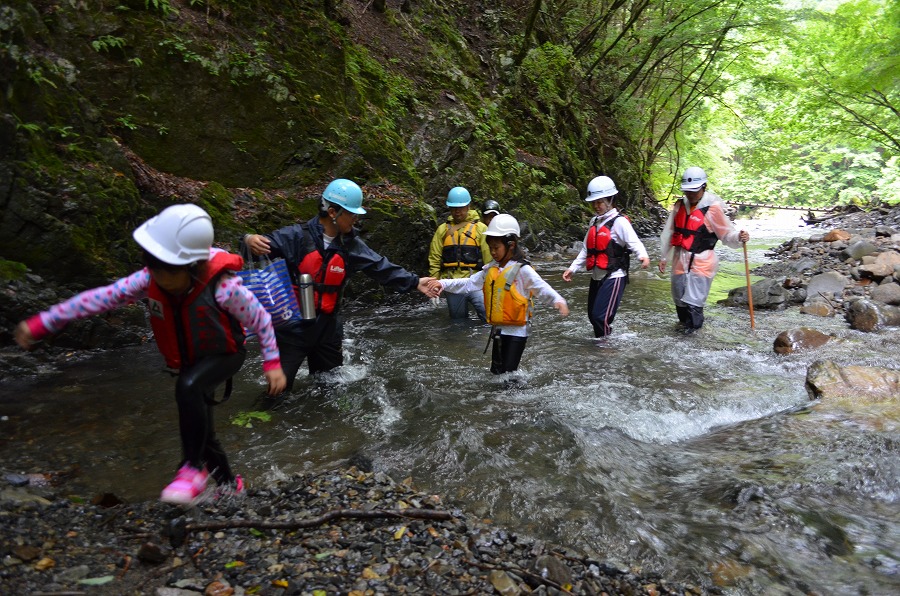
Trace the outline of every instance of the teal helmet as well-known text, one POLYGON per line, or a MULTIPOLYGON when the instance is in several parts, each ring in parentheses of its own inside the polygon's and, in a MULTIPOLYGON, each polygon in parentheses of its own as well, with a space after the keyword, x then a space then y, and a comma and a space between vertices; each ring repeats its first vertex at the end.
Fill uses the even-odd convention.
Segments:
POLYGON ((335 179, 327 186, 322 195, 323 199, 355 214, 365 214, 366 210, 362 206, 363 195, 360 187, 353 181, 346 179, 335 179))
POLYGON ((471 201, 471 196, 468 190, 463 187, 454 187, 449 192, 447 196, 446 206, 451 208, 468 206, 471 201))

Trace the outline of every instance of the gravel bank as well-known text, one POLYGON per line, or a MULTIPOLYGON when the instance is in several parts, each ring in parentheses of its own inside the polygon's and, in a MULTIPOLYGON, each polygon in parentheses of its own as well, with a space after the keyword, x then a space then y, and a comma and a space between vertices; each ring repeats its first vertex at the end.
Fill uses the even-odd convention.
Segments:
POLYGON ((351 468, 293 477, 271 486, 251 487, 243 496, 208 497, 190 510, 155 502, 120 504, 112 495, 98 496, 93 504, 79 503, 51 487, 39 487, 36 478, 7 474, 0 492, 0 594, 153 594, 161 596, 252 594, 493 594, 707 594, 709 589, 617 569, 563 548, 515 535, 445 504, 440 497, 414 490, 411 480, 397 482, 383 474, 351 468))

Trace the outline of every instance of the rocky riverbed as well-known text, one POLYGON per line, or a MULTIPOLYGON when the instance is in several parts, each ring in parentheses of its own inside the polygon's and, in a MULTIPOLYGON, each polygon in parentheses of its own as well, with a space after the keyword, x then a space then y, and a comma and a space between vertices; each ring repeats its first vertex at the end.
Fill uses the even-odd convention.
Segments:
POLYGON ((204 502, 188 510, 156 502, 122 504, 112 495, 98 495, 92 503, 82 503, 52 486, 42 486, 41 477, 6 474, 0 493, 0 594, 153 594, 161 596, 252 594, 386 594, 409 593, 450 594, 710 594, 710 590, 616 568, 560 547, 515 535, 444 503, 440 496, 417 491, 409 478, 398 482, 383 474, 353 467, 293 477, 271 486, 252 487, 240 496, 207 495, 204 502))

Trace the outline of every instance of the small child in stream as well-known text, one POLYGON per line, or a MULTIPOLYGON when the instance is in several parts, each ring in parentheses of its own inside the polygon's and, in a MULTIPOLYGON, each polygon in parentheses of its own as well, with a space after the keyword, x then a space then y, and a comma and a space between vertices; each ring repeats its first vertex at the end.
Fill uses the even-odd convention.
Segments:
POLYGON ((180 371, 174 392, 178 409, 183 458, 174 480, 162 490, 162 502, 186 505, 196 502, 205 491, 209 474, 217 481, 219 494, 238 494, 244 491, 242 478, 233 474, 226 455, 215 434, 213 420, 214 390, 226 381, 226 398, 230 391, 229 379, 239 371, 246 357, 244 328, 254 331, 259 337, 269 395, 279 395, 286 385, 270 315, 232 272, 242 270, 242 257, 211 247, 214 233, 211 217, 201 208, 191 203, 169 207, 137 228, 132 236, 143 249, 144 268, 108 286, 87 290, 18 324, 14 334, 16 342, 26 350, 34 349, 36 341, 62 330, 67 323, 146 299, 156 342, 169 367, 180 371))
POLYGON ((525 259, 524 251, 519 247, 520 226, 512 215, 500 214, 494 217, 484 234, 493 260, 477 273, 467 278, 437 280, 443 290, 453 293, 463 293, 479 290, 483 291, 488 323, 492 324, 493 349, 490 369, 493 374, 501 374, 517 370, 529 335, 533 303, 532 297, 536 296, 543 302, 554 307, 563 317, 570 313, 565 299, 540 277, 534 269, 525 259))

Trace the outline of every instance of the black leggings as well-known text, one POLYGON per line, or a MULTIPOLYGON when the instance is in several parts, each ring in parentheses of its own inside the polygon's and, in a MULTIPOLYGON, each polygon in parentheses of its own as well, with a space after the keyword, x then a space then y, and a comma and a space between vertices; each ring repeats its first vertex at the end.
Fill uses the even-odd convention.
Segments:
POLYGON ((193 365, 182 369, 176 383, 176 398, 179 414, 179 423, 183 454, 183 461, 198 469, 202 469, 204 464, 219 484, 232 482, 234 478, 225 453, 215 434, 211 401, 216 387, 237 373, 243 364, 246 354, 243 350, 232 354, 205 357, 193 365))
POLYGON ((287 379, 286 391, 290 391, 301 366, 306 359, 310 374, 328 371, 342 365, 343 361, 342 345, 343 333, 342 321, 338 315, 320 315, 313 321, 297 321, 275 328, 275 334, 280 353, 281 365, 287 379))
POLYGON ((513 336, 504 336, 498 331, 494 338, 493 342, 491 366, 490 370, 494 374, 500 374, 517 370, 527 341, 527 337, 513 336))

